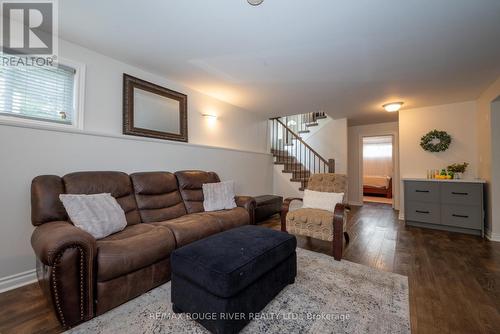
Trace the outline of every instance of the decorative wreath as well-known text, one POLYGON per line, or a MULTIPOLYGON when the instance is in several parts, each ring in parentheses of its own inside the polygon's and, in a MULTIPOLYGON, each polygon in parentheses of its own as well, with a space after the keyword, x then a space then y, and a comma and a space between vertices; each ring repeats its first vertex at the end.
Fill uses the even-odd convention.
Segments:
POLYGON ((445 151, 448 149, 451 142, 451 137, 448 133, 444 131, 433 130, 426 134, 427 135, 422 136, 420 146, 425 150, 431 152, 438 152, 445 151))

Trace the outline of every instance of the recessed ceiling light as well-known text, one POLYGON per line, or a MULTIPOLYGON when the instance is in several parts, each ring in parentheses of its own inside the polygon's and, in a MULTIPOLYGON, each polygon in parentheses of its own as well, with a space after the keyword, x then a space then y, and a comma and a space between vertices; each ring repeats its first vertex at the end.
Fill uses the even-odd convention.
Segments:
POLYGON ((383 108, 388 112, 396 112, 400 110, 403 104, 403 102, 393 102, 385 104, 384 103, 383 108))
POLYGON ((248 3, 253 6, 257 6, 261 4, 263 4, 261 3, 265 0, 247 0, 248 3))

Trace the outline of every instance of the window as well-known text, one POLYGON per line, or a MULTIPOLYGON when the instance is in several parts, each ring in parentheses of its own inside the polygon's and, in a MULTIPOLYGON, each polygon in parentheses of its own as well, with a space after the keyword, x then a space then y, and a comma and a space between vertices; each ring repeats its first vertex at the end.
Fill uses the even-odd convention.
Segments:
POLYGON ((392 158, 392 136, 379 136, 377 137, 367 137, 363 138, 363 158, 369 158, 367 159, 374 158, 374 159, 381 158, 388 158, 388 159, 392 158))
POLYGON ((81 86, 79 66, 69 66, 60 64, 56 66, 48 67, 24 66, 11 67, 5 66, 0 68, 0 119, 7 122, 40 124, 80 128, 82 119, 80 113, 82 108, 79 103, 81 97, 80 90, 81 86))

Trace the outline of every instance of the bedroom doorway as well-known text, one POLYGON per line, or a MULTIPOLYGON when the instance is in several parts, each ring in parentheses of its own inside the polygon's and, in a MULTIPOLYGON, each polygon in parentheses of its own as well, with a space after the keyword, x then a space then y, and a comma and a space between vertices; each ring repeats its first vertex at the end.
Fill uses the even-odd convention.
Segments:
POLYGON ((393 205, 393 189, 394 167, 394 156, 393 152, 394 144, 394 139, 392 135, 385 135, 381 136, 370 136, 362 138, 363 182, 363 202, 373 202, 393 205))

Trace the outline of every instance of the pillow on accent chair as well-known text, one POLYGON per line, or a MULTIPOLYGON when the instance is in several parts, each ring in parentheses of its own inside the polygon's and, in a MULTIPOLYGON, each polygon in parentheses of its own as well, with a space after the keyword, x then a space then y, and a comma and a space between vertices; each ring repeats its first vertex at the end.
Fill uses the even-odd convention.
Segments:
POLYGON ((223 181, 225 182, 211 183, 207 183, 202 185, 203 192, 204 198, 203 206, 205 211, 214 211, 218 210, 231 209, 236 207, 234 185, 234 181, 223 181))
POLYGON ((326 210, 332 212, 334 212, 337 203, 343 203, 344 193, 335 193, 314 191, 305 189, 304 193, 303 202, 303 208, 310 208, 326 210))
POLYGON ((63 204, 67 212, 69 217, 75 226, 89 233, 96 239, 100 239, 122 230, 126 227, 127 223, 124 211, 113 196, 107 192, 100 194, 85 195, 81 194, 61 194, 59 197, 63 204))

